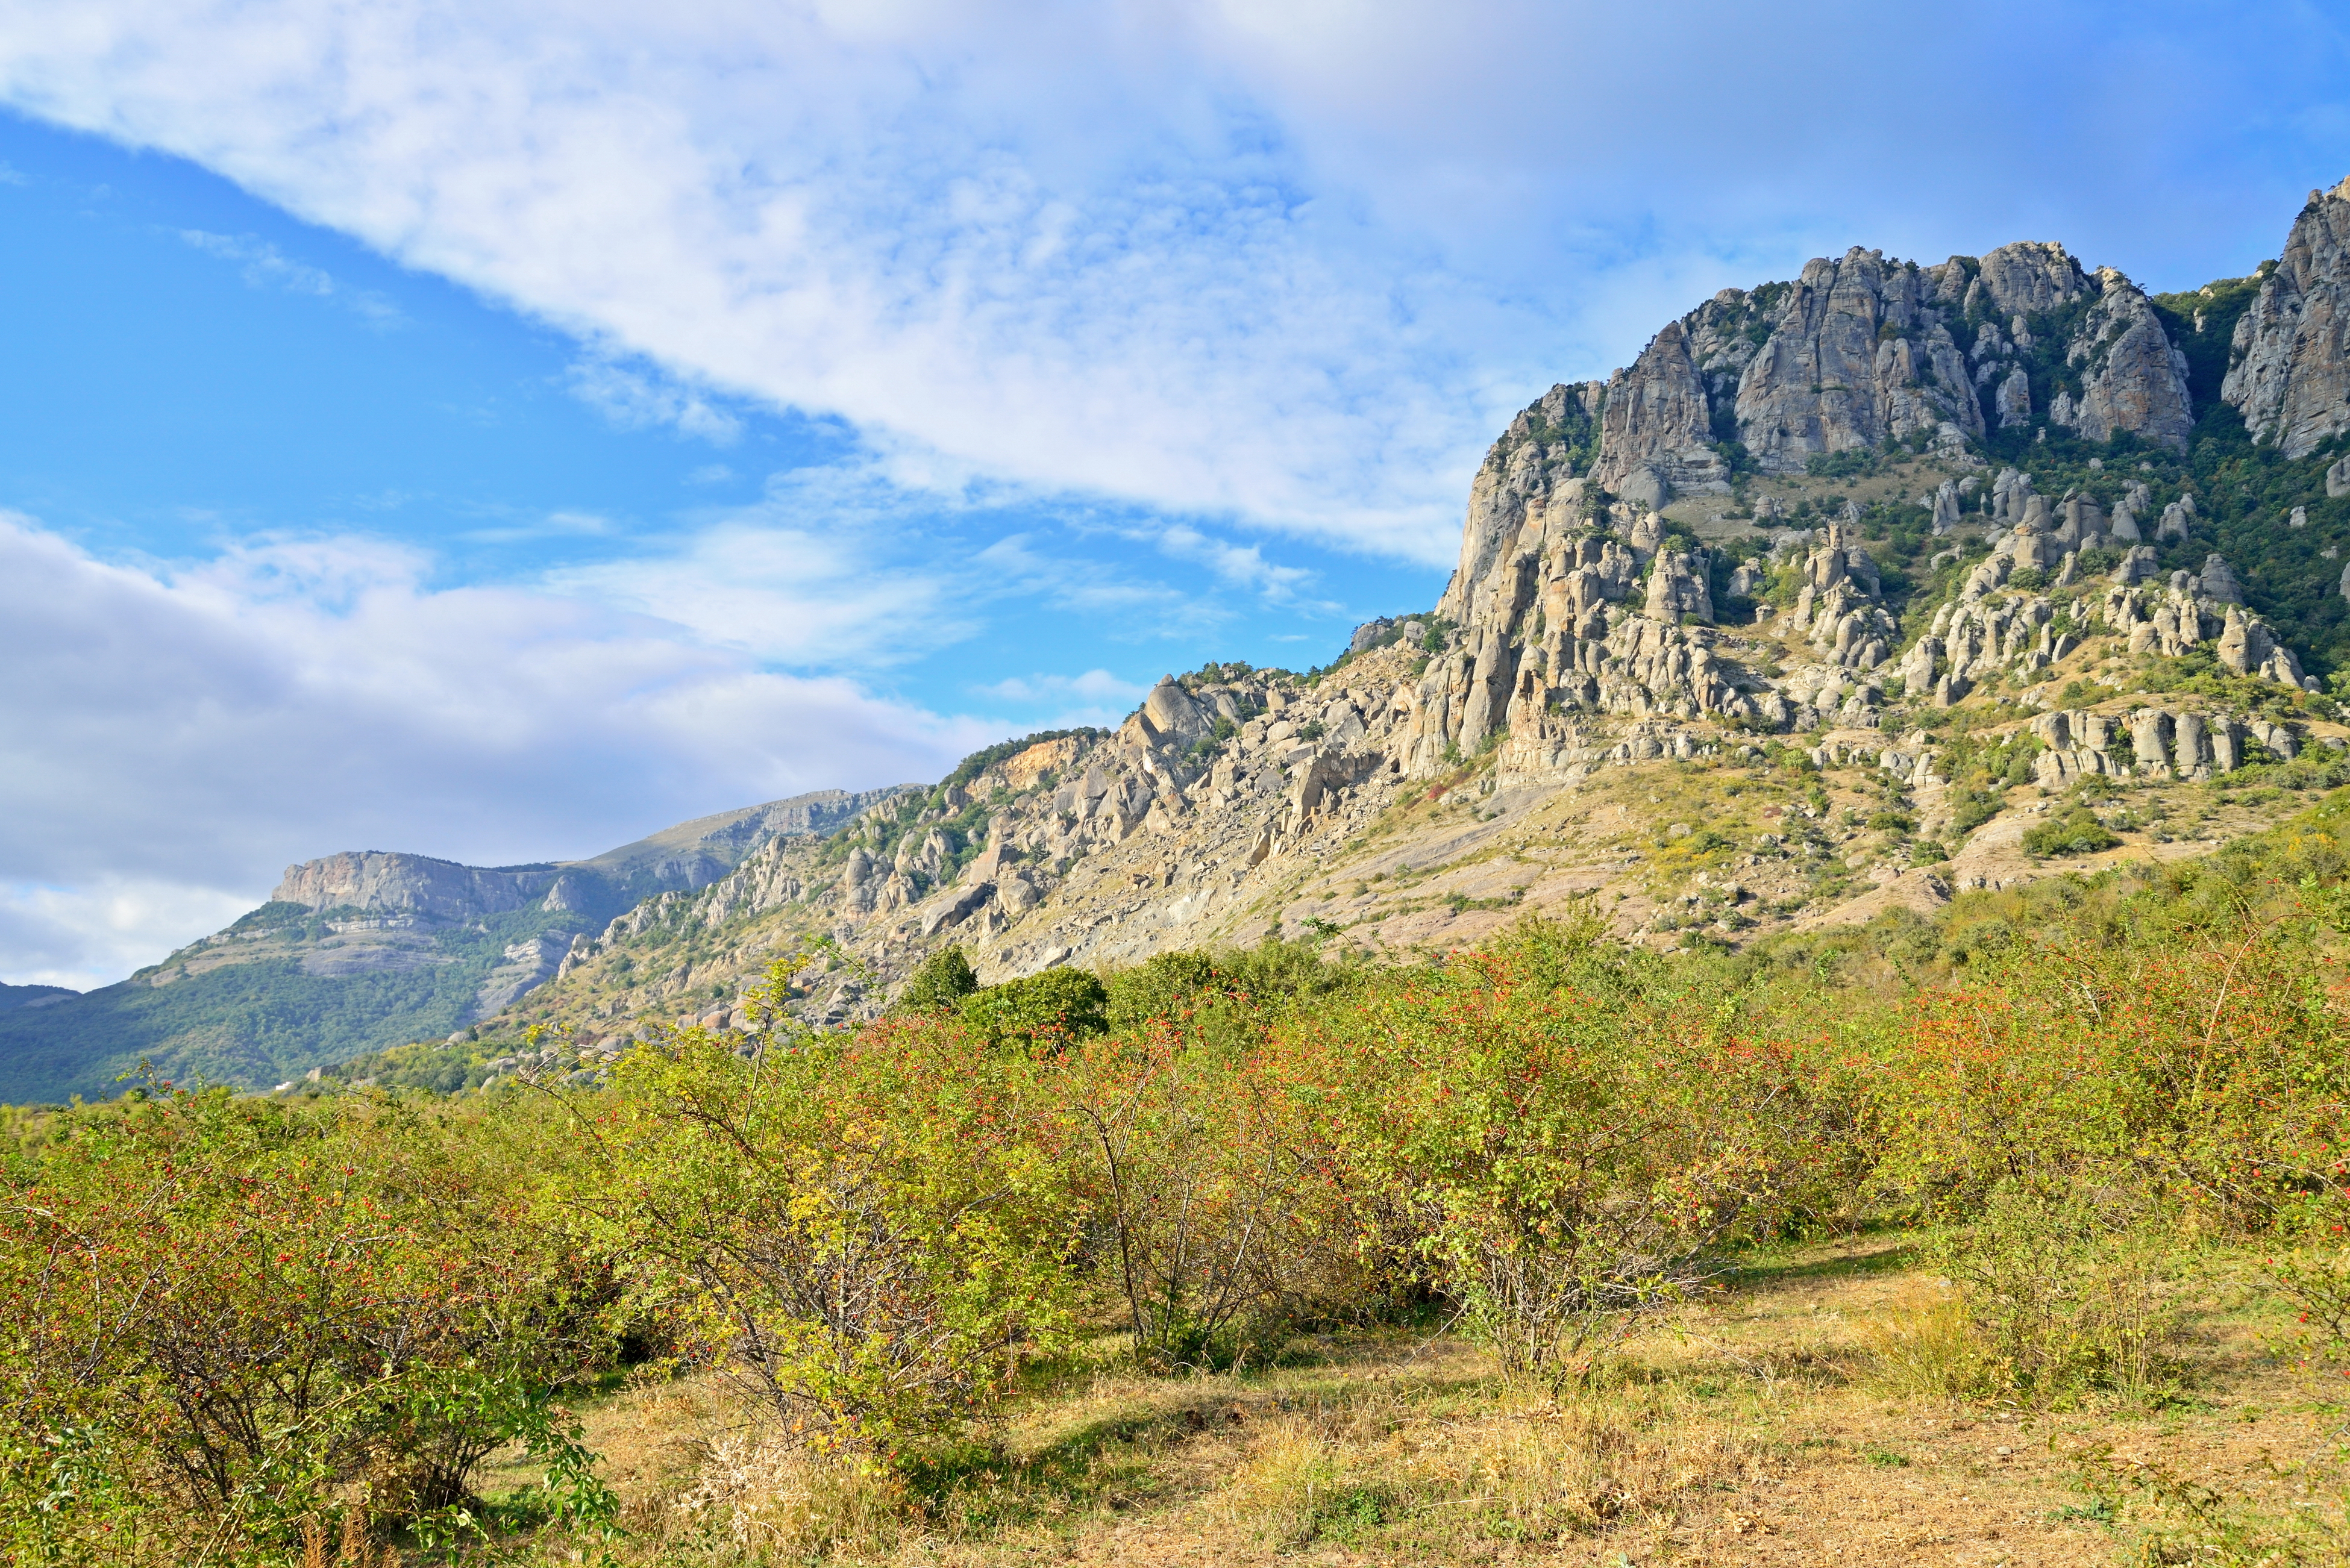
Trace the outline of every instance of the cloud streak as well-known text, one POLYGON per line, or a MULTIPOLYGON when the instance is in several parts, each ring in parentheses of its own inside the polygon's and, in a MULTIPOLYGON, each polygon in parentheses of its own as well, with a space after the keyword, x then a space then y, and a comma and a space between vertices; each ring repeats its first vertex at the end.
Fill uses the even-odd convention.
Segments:
POLYGON ((587 0, 465 7, 413 0, 350 6, 317 0, 92 0, 69 9, 18 7, 0 34, 0 97, 34 114, 195 159, 298 213, 556 323, 589 346, 577 385, 617 416, 731 440, 721 391, 845 417, 870 437, 1012 483, 1252 523, 1437 565, 1448 556, 1460 483, 1497 418, 1557 375, 1601 373, 1693 299, 1857 242, 1929 257, 2044 234, 2168 284, 2256 261, 2300 189, 2334 171, 2349 65, 2341 20, 2305 5, 2133 7, 1995 1, 1963 21, 1836 0, 1792 10, 1711 4, 715 4, 651 8, 587 0))

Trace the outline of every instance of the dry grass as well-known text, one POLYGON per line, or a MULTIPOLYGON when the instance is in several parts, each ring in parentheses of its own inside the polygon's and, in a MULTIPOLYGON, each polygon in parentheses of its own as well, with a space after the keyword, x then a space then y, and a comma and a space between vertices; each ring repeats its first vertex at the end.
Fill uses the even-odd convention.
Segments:
POLYGON ((2340 1565, 2350 1528, 2333 1458, 2342 1419, 2315 1397, 2330 1390, 2260 1354, 2261 1320, 2212 1308, 2195 1322, 2190 1397, 2157 1407, 2116 1398, 2039 1415, 1975 1397, 1982 1350, 1947 1283, 1922 1276, 1883 1242, 1788 1253, 1629 1343, 1600 1385, 1555 1401, 1511 1390, 1475 1347, 1394 1333, 1301 1345, 1294 1363, 1249 1376, 1152 1380, 1120 1372, 1113 1353, 1039 1383, 968 1452, 900 1483, 773 1442, 699 1385, 631 1390, 588 1412, 589 1436, 627 1501, 631 1539, 614 1549, 620 1563, 864 1563, 993 1568, 1013 1563, 1783 1563, 2116 1564, 2127 1562, 2340 1565))

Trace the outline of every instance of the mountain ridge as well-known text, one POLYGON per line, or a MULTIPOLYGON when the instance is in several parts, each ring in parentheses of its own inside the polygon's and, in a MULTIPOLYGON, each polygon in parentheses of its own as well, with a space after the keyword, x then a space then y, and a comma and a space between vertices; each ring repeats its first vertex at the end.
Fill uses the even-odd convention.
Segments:
POLYGON ((1627 940, 1726 940, 1931 909, 1956 893, 2121 862, 2189 857, 2264 825, 2297 788, 2350 778, 2350 732, 2319 677, 2341 662, 2350 407, 2325 402, 2346 353, 2308 323, 2350 276, 2349 180, 2298 216, 2288 244, 2302 262, 2158 301, 2113 268, 2085 269, 2055 243, 2019 244, 1926 267, 1856 248, 1785 283, 1722 292, 1668 326, 1606 382, 1560 383, 1511 421, 1472 480, 1459 566, 1430 614, 1366 625, 1336 667, 1304 676, 1219 664, 1160 682, 1113 737, 1043 743, 955 787, 903 796, 827 841, 768 846, 712 888, 645 902, 576 949, 557 981, 508 1022, 565 1025, 587 1063, 645 1017, 742 1024, 739 995, 766 958, 827 939, 837 954, 801 977, 803 1020, 824 1026, 871 1015, 926 953, 957 941, 989 980, 1283 933, 1389 958, 1469 942, 1518 914, 1597 896, 1627 940), (2246 428, 2252 362, 2282 366, 2297 448, 2246 428))
POLYGON ((830 789, 697 817, 585 859, 486 868, 407 852, 345 851, 289 867, 266 904, 115 985, 0 1008, 0 1100, 48 1100, 108 1092, 118 1075, 145 1058, 164 1076, 204 1076, 259 1088, 369 1050, 441 1036, 508 1006, 553 977, 575 938, 661 889, 706 887, 771 836, 820 833, 904 786, 861 792, 830 789))
MULTIPOLYGON (((281 959, 353 989, 446 967, 439 942, 468 898, 516 903, 473 914, 463 1031, 432 1047, 440 1087, 502 1080, 535 1025, 556 1031, 528 1060, 589 1075, 631 1037, 681 1020, 749 1033, 743 992, 778 955, 819 951, 795 979, 794 1013, 816 1028, 872 1017, 928 955, 962 945, 987 981, 1284 936, 1376 961, 1442 953, 1523 914, 1587 904, 1626 941, 1685 947, 1919 916, 1963 891, 2201 852, 2279 819, 2306 789, 2350 782, 2350 732, 2326 682, 2350 667, 2350 179, 2295 217, 2282 262, 2188 295, 2148 296, 2114 267, 2085 268, 2054 242, 2022 242, 1926 266, 1856 248, 1751 290, 1726 289, 1671 322, 1607 380, 1556 384, 1510 421, 1471 480, 1458 566, 1430 612, 1366 623, 1332 666, 1302 673, 1223 662, 1159 680, 1118 730, 1040 736, 980 753, 935 786, 889 790, 795 832, 742 826, 777 803, 695 820, 586 862, 448 872, 359 854, 295 867, 256 929, 307 932, 281 959)), ((173 960, 204 969, 213 938, 173 960)), ((264 1086, 224 1045, 212 1056, 264 1086)))

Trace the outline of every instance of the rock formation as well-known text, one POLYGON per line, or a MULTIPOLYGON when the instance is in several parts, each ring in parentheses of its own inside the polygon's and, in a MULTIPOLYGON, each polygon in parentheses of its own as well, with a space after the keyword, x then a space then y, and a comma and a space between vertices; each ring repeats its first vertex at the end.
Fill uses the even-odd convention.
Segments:
POLYGON ((2099 272, 2100 293, 2067 347, 2066 364, 2080 375, 2084 390, 2077 400, 2060 393, 2060 411, 2052 409, 2051 418, 2091 440, 2105 441, 2126 430, 2182 451, 2194 424, 2185 353, 2170 341, 2147 296, 2118 272, 2104 267, 2099 272))
POLYGON ((2272 440, 2287 458, 2302 457, 2350 427, 2350 178, 2328 192, 2314 192, 2292 229, 2282 255, 2236 326, 2221 398, 2242 413, 2247 430, 2257 439, 2272 440))
POLYGON ((1956 258, 1934 269, 1885 261, 1881 254, 1853 248, 1839 261, 1814 259, 1775 301, 1768 337, 1740 375, 1735 405, 1739 438, 1765 471, 1799 471, 1810 456, 1873 446, 1886 438, 1939 432, 1947 423, 1955 434, 1981 435, 1981 412, 1961 353, 1946 320, 1963 264, 1956 258))

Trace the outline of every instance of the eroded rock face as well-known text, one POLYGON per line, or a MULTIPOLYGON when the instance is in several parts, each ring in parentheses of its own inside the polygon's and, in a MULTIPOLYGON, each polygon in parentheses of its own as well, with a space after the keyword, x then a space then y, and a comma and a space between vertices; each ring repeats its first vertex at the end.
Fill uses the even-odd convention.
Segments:
POLYGON ((2017 242, 2000 246, 1982 256, 1977 279, 1989 306, 1985 313, 2009 318, 2046 312, 2078 300, 2093 291, 2082 268, 2061 244, 2046 242, 2017 242))
POLYGON ((1631 367, 1616 372, 1607 386, 1602 411, 1600 457, 1592 472, 1607 489, 1657 507, 1675 491, 1715 487, 1727 490, 1727 469, 1711 449, 1711 418, 1705 387, 1689 350, 1689 333, 1682 321, 1669 322, 1631 367), (1632 488, 1646 474, 1645 494, 1632 488))
POLYGON ((1735 410, 1740 438, 1760 465, 1770 471, 1799 471, 1810 456, 1871 446, 1886 437, 1936 431, 1946 422, 1970 435, 1982 434, 1981 412, 1962 355, 1936 302, 1954 261, 1936 269, 1885 261, 1880 253, 1855 248, 1838 261, 1814 259, 1783 297, 1768 339, 1746 367, 1738 385, 1735 410))
POLYGON ((485 869, 411 854, 369 851, 342 853, 288 867, 271 900, 306 905, 316 910, 347 908, 372 911, 412 913, 445 921, 519 909, 536 900, 556 884, 560 872, 554 867, 518 871, 485 869))
POLYGON ((2231 344, 2230 367, 2222 386, 2222 400, 2240 410, 2253 438, 2272 440, 2288 459, 2303 456, 2350 426, 2350 178, 2329 192, 2314 192, 2295 222, 2280 261, 2238 323, 2231 344))
POLYGON ((2185 354, 2172 344, 2147 296, 2119 273, 2106 267, 2097 274, 2103 291, 2070 342, 2066 363, 2078 369, 2083 381, 2083 395, 2057 422, 2066 424, 2089 440, 2105 441, 2126 430, 2183 451, 2194 423, 2185 354))

